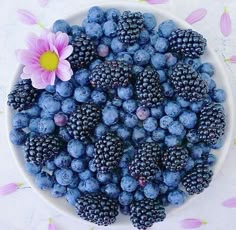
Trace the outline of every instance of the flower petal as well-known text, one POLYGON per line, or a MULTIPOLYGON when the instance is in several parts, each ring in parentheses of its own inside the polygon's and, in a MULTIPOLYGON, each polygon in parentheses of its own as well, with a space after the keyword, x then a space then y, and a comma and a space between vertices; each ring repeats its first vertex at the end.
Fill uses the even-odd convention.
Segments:
POLYGON ((190 24, 194 24, 194 23, 199 21, 203 19, 206 15, 207 14, 207 10, 203 8, 199 8, 201 9, 198 9, 190 13, 190 15, 184 20, 190 24))
POLYGON ((0 196, 4 196, 12 193, 19 189, 19 188, 22 184, 23 183, 16 184, 18 183, 10 183, 5 185, 1 187, 0 188, 0 196))
POLYGON ((37 40, 39 39, 37 35, 33 33, 30 33, 26 39, 26 43, 29 49, 37 50, 38 46, 37 45, 37 40))
POLYGON ((52 219, 50 217, 49 221, 48 230, 56 230, 56 227, 54 223, 52 223, 52 219))
POLYGON ((65 59, 71 55, 73 51, 73 47, 70 45, 61 50, 60 55, 60 60, 65 59))
POLYGON ((27 10, 22 9, 18 9, 20 10, 17 10, 18 18, 21 19, 19 20, 25 24, 30 25, 38 24, 37 23, 37 19, 32 13, 27 10))
POLYGON ((222 34, 226 37, 227 37, 231 34, 232 30, 231 19, 229 14, 226 8, 225 8, 220 20, 220 27, 222 34))
POLYGON ((69 42, 69 38, 67 34, 66 33, 58 32, 56 34, 55 45, 58 51, 59 55, 60 55, 62 50, 67 46, 68 46, 69 42))
POLYGON ((182 228, 186 229, 190 229, 199 228, 202 224, 203 222, 201 220, 192 218, 188 218, 190 219, 185 219, 181 221, 181 224, 182 228))
POLYGON ((236 208, 236 197, 232 197, 232 198, 226 200, 221 204, 225 207, 230 208, 236 208))
POLYGON ((36 57, 35 53, 29 50, 17 50, 16 53, 17 58, 20 63, 24 65, 26 65, 33 64, 38 62, 38 58, 36 57))
POLYGON ((168 2, 168 0, 147 0, 148 3, 153 4, 163 4, 168 2))
POLYGON ((49 0, 38 0, 40 6, 43 7, 44 7, 48 4, 49 0))
POLYGON ((65 60, 64 60, 60 61, 60 62, 58 66, 58 68, 56 72, 57 77, 63 81, 67 81, 70 80, 72 75, 73 75, 73 71, 72 70, 69 62, 65 60))

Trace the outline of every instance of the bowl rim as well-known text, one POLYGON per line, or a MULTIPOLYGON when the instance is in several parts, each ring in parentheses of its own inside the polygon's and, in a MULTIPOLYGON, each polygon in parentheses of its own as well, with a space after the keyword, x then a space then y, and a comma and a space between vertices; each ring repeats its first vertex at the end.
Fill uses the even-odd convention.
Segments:
MULTIPOLYGON (((46 192, 37 188, 35 184, 31 180, 31 175, 26 172, 20 163, 17 158, 17 154, 16 147, 11 143, 8 137, 8 145, 10 149, 12 157, 13 157, 16 165, 26 181, 37 195, 48 205, 60 213, 78 222, 92 226, 97 226, 96 224, 89 222, 83 219, 78 216, 74 216, 67 212, 62 208, 58 207, 53 203, 45 196, 46 192)), ((140 3, 134 2, 125 2, 121 0, 117 0, 116 2, 110 2, 112 3, 104 2, 99 2, 93 5, 89 4, 80 8, 77 13, 72 14, 65 18, 66 21, 70 22, 80 14, 86 13, 90 7, 94 6, 98 6, 104 9, 113 8, 126 8, 132 10, 132 6, 140 8, 140 3)), ((170 13, 165 10, 157 8, 153 8, 153 6, 146 3, 142 3, 142 12, 149 12, 151 8, 154 13, 155 11, 155 15, 162 15, 166 20, 171 19, 183 29, 192 29, 194 30, 192 26, 183 20, 170 13)), ((227 153, 224 154, 223 159, 221 156, 220 162, 214 169, 214 178, 215 178, 223 164, 228 154, 233 137, 233 132, 235 123, 233 117, 234 119, 234 115, 232 107, 229 112, 229 121, 230 125, 228 131, 228 138, 225 142, 227 153)), ((218 67, 223 74, 225 68, 224 67, 215 51, 212 49, 210 45, 207 45, 207 51, 214 59, 213 64, 218 66, 218 67)), ((11 117, 13 113, 9 106, 5 105, 5 113, 7 117, 6 122, 6 129, 9 135, 11 129, 11 117)), ((229 101, 229 104, 234 104, 234 100, 232 88, 228 79, 224 84, 227 88, 227 101, 229 101)), ((17 78, 22 70, 23 65, 18 65, 17 69, 14 76, 10 81, 9 87, 7 88, 7 92, 10 92, 17 78)), ((174 212, 178 210, 183 209, 189 204, 191 200, 195 199, 197 196, 195 195, 188 199, 183 205, 179 207, 175 207, 174 212)), ((117 223, 109 226, 111 227, 116 227, 119 225, 123 227, 128 225, 117 223)), ((223 75, 227 77, 226 73, 223 75)))

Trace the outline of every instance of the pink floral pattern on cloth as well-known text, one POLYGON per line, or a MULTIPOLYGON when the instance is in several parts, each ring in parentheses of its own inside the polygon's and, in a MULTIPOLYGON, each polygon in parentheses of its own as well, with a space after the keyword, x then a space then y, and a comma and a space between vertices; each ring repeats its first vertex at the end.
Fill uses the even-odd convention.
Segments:
POLYGON ((69 62, 65 59, 71 55, 73 48, 69 43, 69 38, 67 34, 61 32, 53 33, 47 30, 44 30, 40 37, 32 33, 28 37, 26 42, 28 47, 28 50, 17 50, 16 54, 19 62, 24 65, 23 72, 21 75, 22 79, 32 79, 32 84, 35 88, 42 89, 46 88, 49 85, 53 85, 55 81, 56 76, 63 81, 69 81, 73 73, 69 62))

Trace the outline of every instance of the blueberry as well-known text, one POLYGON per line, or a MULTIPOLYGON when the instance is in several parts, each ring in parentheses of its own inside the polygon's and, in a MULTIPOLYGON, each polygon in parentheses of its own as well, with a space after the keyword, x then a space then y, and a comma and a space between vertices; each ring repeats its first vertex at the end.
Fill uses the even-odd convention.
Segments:
POLYGON ((89 100, 91 92, 89 87, 84 86, 80 86, 76 88, 74 93, 74 97, 76 101, 81 102, 87 102, 89 100))
POLYGON ((54 116, 54 114, 52 113, 47 112, 43 110, 42 109, 40 116, 42 119, 51 119, 52 120, 54 116))
POLYGON ((146 65, 148 64, 150 59, 150 55, 146 50, 142 49, 138 50, 137 50, 134 55, 133 59, 134 59, 135 64, 142 66, 146 65))
POLYGON ((94 90, 91 95, 91 97, 94 103, 98 104, 102 104, 106 102, 107 98, 107 97, 106 93, 100 90, 94 90))
POLYGON ((134 128, 137 124, 138 123, 138 119, 136 115, 132 114, 127 114, 124 118, 124 123, 126 126, 130 128, 134 128))
POLYGON ((72 157, 77 158, 78 158, 85 154, 85 148, 84 144, 80 141, 78 140, 74 140, 74 139, 70 141, 69 142, 67 146, 67 150, 72 157))
POLYGON ((181 142, 180 138, 176 137, 178 136, 172 135, 168 135, 166 136, 165 137, 165 144, 169 147, 171 147, 181 144, 181 142))
MULTIPOLYGON (((101 39, 101 46, 102 44, 108 47, 108 51, 111 44, 111 40, 113 40, 109 37, 103 36, 101 39)), ((107 57, 109 55, 108 53, 107 57)), ((103 52, 105 52, 104 50, 103 52)))
POLYGON ((73 171, 69 169, 63 169, 65 168, 57 170, 55 172, 55 177, 57 182, 61 185, 66 186, 70 184, 72 182, 73 178, 73 171))
POLYGON ((93 159, 89 161, 89 163, 88 167, 91 172, 96 172, 96 169, 93 159))
POLYGON ((131 136, 131 131, 128 127, 124 126, 120 126, 119 128, 118 126, 117 132, 117 136, 121 138, 123 140, 128 140, 131 136))
POLYGON ((100 123, 96 126, 95 131, 95 135, 98 139, 99 138, 104 135, 107 131, 108 127, 102 123, 100 123))
POLYGON ((50 95, 49 97, 49 95, 44 97, 43 97, 41 101, 39 98, 39 106, 46 112, 51 113, 49 114, 54 114, 58 112, 60 109, 61 105, 60 101, 57 100, 50 95))
POLYGON ((137 107, 137 102, 135 100, 131 99, 124 101, 123 106, 124 111, 128 113, 134 113, 132 112, 136 111, 137 107))
POLYGON ((105 13, 106 19, 109 20, 118 21, 118 20, 120 16, 121 15, 119 10, 114 8, 112 8, 108 9, 105 13))
POLYGON ((134 193, 134 198, 136 201, 140 201, 144 199, 145 197, 143 191, 139 190, 136 190, 135 195, 134 193))
POLYGON ((56 198, 63 197, 66 193, 66 187, 59 184, 54 184, 52 189, 51 191, 51 195, 56 198))
POLYGON ((144 192, 145 196, 149 199, 155 199, 157 198, 159 193, 159 189, 157 185, 153 183, 148 183, 144 188, 144 192))
POLYGON ((146 137, 146 131, 142 128, 135 127, 133 130, 132 136, 132 140, 136 143, 139 143, 144 142, 144 141, 146 137))
POLYGON ((221 136, 221 138, 219 138, 216 144, 211 145, 211 148, 215 149, 219 149, 223 146, 224 142, 224 140, 221 136))
POLYGON ((156 24, 156 19, 154 15, 150 13, 145 13, 143 14, 144 22, 144 27, 149 31, 153 30, 156 26, 157 22, 156 24))
POLYGON ((211 78, 213 76, 215 72, 214 67, 212 64, 208 63, 206 63, 202 64, 199 68, 199 72, 202 73, 207 73, 211 78))
POLYGON ((181 97, 177 97, 176 100, 181 107, 184 108, 188 107, 190 104, 190 102, 185 100, 185 99, 181 97))
POLYGON ((210 84, 209 82, 208 88, 209 92, 211 92, 216 88, 216 84, 214 80, 211 79, 210 84))
POLYGON ((159 26, 158 31, 160 34, 162 36, 166 38, 168 38, 171 34, 171 33, 177 29, 177 27, 174 21, 172 20, 165 20, 167 21, 163 21, 159 26))
POLYGON ((85 185, 85 181, 83 180, 81 181, 80 182, 78 188, 82 193, 85 193, 86 192, 85 185))
POLYGON ((150 56, 154 55, 156 51, 154 47, 150 44, 146 44, 148 45, 145 45, 144 49, 150 56))
POLYGON ((157 31, 154 30, 150 32, 150 44, 153 46, 155 46, 156 42, 159 37, 159 35, 157 31))
POLYGON ((191 143, 195 143, 199 142, 199 136, 197 130, 193 129, 191 129, 191 131, 190 129, 186 135, 187 141, 191 143))
POLYGON ((109 105, 105 107, 102 111, 102 117, 103 121, 105 124, 110 126, 116 124, 119 120, 119 113, 116 107, 111 105, 109 105))
POLYGON ((197 117, 196 113, 189 111, 184 111, 179 117, 180 122, 182 123, 185 128, 190 129, 194 128, 197 123, 197 117))
POLYGON ((165 53, 167 51, 169 44, 168 39, 162 37, 158 37, 160 38, 157 38, 155 45, 155 48, 157 52, 161 53, 165 53))
POLYGON ((88 144, 86 147, 86 153, 88 157, 93 157, 94 153, 94 145, 92 144, 88 144))
POLYGON ((190 157, 189 157, 187 162, 185 166, 185 170, 188 171, 190 171, 194 166, 194 160, 190 157))
POLYGON ((69 154, 65 152, 61 152, 60 154, 55 157, 54 162, 57 167, 62 168, 69 168, 70 164, 71 164, 71 160, 72 160, 69 154))
POLYGON ((63 32, 64 33, 69 33, 71 29, 69 23, 64 20, 60 19, 60 20, 55 21, 52 28, 53 33, 55 33, 59 31, 63 32))
POLYGON ((126 45, 123 43, 119 41, 118 37, 116 37, 112 39, 111 46, 112 51, 116 54, 125 50, 126 49, 126 45))
POLYGON ((185 201, 187 196, 186 195, 183 191, 179 190, 177 190, 170 192, 168 195, 168 201, 169 201, 171 205, 182 205, 185 201))
POLYGON ((116 59, 117 61, 126 62, 128 64, 132 65, 133 63, 133 59, 129 54, 128 52, 121 52, 119 53, 118 54, 116 59))
POLYGON ((10 141, 15 145, 23 145, 25 142, 27 138, 27 134, 21 129, 14 129, 12 130, 11 131, 9 135, 10 139, 10 141))
POLYGON ((184 132, 184 126, 178 121, 174 121, 170 123, 168 127, 168 130, 170 133, 171 134, 179 136, 184 132))
POLYGON ((126 100, 130 99, 133 95, 133 87, 129 85, 130 86, 124 87, 118 87, 117 92, 118 95, 121 99, 126 100))
POLYGON ((98 56, 103 57, 104 57, 108 56, 109 52, 109 47, 107 45, 101 44, 97 47, 97 50, 98 56))
MULTIPOLYGON (((167 75, 165 71, 163 70, 157 70, 158 76, 159 74, 159 79, 160 83, 162 83, 166 82, 167 78, 167 75)), ((172 89, 171 89, 172 91, 174 90, 172 89)))
POLYGON ((159 119, 164 115, 164 111, 162 106, 158 106, 151 108, 151 116, 157 119, 159 119))
POLYGON ((173 118, 169 116, 165 115, 167 116, 163 116, 160 120, 160 127, 164 129, 168 129, 169 125, 173 122, 173 118))
POLYGON ((167 97, 172 97, 174 93, 174 90, 170 84, 171 83, 165 82, 162 84, 163 92, 163 94, 167 97))
POLYGON ((191 149, 191 155, 193 159, 197 159, 202 157, 203 152, 203 148, 202 150, 201 146, 197 145, 194 145, 191 149))
POLYGON ((224 102, 226 97, 225 92, 223 89, 215 89, 213 92, 212 97, 215 102, 220 103, 224 102))
POLYGON ((131 192, 135 191, 138 185, 137 181, 132 177, 130 176, 124 176, 121 180, 121 187, 124 191, 131 192))
POLYGON ((23 112, 29 116, 29 118, 35 118, 39 117, 41 112, 41 108, 39 106, 35 105, 32 106, 32 107, 27 110, 26 110, 23 112))
POLYGON ((157 68, 155 69, 160 70, 164 68, 166 64, 167 59, 165 55, 160 53, 158 53, 154 54, 151 58, 151 62, 154 68, 157 68))
POLYGON ((53 179, 50 175, 45 172, 42 172, 38 174, 35 177, 35 182, 37 187, 43 190, 48 190, 52 188, 54 183, 53 184, 53 179))
POLYGON ((112 105, 113 105, 117 107, 121 107, 123 102, 122 101, 120 98, 114 98, 112 101, 112 105))
POLYGON ((48 118, 44 119, 40 119, 38 125, 38 132, 42 134, 49 134, 54 132, 55 128, 55 124, 53 120, 48 118))
POLYGON ((33 163, 29 162, 25 162, 25 168, 27 172, 31 175, 35 175, 39 173, 41 171, 41 167, 33 163))
POLYGON ((72 83, 68 81, 63 82, 62 80, 61 82, 57 83, 56 86, 56 92, 61 96, 67 98, 65 97, 69 97, 73 95, 73 92, 74 88, 72 83))
POLYGON ((217 158, 216 157, 214 154, 209 154, 207 161, 207 163, 211 166, 213 166, 216 162, 217 158))
POLYGON ((65 114, 61 113, 58 113, 54 115, 54 121, 55 125, 59 126, 59 127, 67 125, 66 124, 67 120, 67 116, 65 114))
POLYGON ((53 170, 57 169, 57 167, 54 162, 54 160, 49 160, 47 161, 46 161, 45 165, 47 170, 51 171, 55 171, 53 170))
POLYGON ((12 122, 13 127, 17 129, 22 128, 24 128, 28 126, 30 121, 29 118, 29 116, 25 113, 17 113, 13 115, 13 119, 12 122))
POLYGON ((93 174, 90 170, 86 169, 86 170, 80 173, 79 174, 80 179, 85 181, 86 180, 92 177, 93 175, 93 174))
POLYGON ((130 206, 128 205, 120 205, 120 212, 124 215, 130 215, 130 206))
POLYGON ((65 197, 69 204, 73 206, 75 205, 78 198, 80 198, 81 194, 79 190, 77 188, 73 189, 69 189, 71 188, 67 189, 67 191, 65 197))
POLYGON ((112 181, 113 183, 118 184, 120 181, 120 175, 114 174, 113 173, 112 181))
POLYGON ((109 37, 113 38, 114 37, 117 35, 117 25, 113 20, 110 20, 106 21, 103 25, 103 31, 106 36, 109 37))
POLYGON ((56 86, 54 85, 49 85, 44 89, 48 92, 51 93, 55 93, 56 91, 56 86))
POLYGON ((87 86, 89 83, 89 78, 90 72, 86 69, 82 69, 78 71, 77 71, 74 76, 74 78, 76 81, 78 83, 82 86, 87 86))
POLYGON ((148 108, 144 107, 138 107, 136 111, 136 113, 137 117, 141 120, 143 120, 147 119, 150 115, 150 110, 148 108))
POLYGON ((97 6, 94 6, 90 8, 88 12, 88 16, 87 14, 88 20, 89 22, 93 22, 102 23, 104 21, 105 17, 105 15, 103 9, 97 6))
POLYGON ((116 199, 118 198, 120 193, 120 189, 116 184, 112 183, 108 184, 104 187, 104 190, 107 196, 112 199, 116 199))
POLYGON ((159 142, 164 140, 166 135, 166 133, 164 129, 158 128, 152 132, 152 139, 155 141, 159 142))
POLYGON ((109 172, 97 172, 96 178, 97 176, 98 181, 104 184, 107 184, 111 182, 112 180, 112 174, 109 172))
POLYGON ((194 102, 190 104, 190 107, 192 111, 197 113, 201 111, 200 110, 203 108, 204 102, 202 101, 197 101, 199 102, 194 102))
POLYGON ((135 43, 133 44, 129 46, 128 45, 127 51, 129 54, 134 55, 136 51, 138 51, 140 47, 141 46, 137 43, 135 43))
POLYGON ((142 45, 148 43, 150 40, 150 36, 149 32, 145 29, 143 29, 140 33, 138 41, 138 43, 142 45))
POLYGON ((84 30, 83 28, 77 25, 73 25, 72 27, 71 25, 71 32, 72 36, 80 36, 81 34, 84 30))
POLYGON ((94 178, 92 177, 88 179, 85 181, 85 186, 86 192, 93 193, 98 192, 99 190, 99 182, 94 178))
POLYGON ((144 68, 142 66, 134 65, 133 64, 132 71, 133 75, 136 76, 137 76, 143 72, 144 68))
POLYGON ((180 105, 175 102, 170 101, 165 105, 164 109, 165 113, 169 116, 173 118, 177 117, 180 113, 181 112, 181 108, 180 105))
POLYGON ((114 55, 111 51, 109 54, 105 59, 107 61, 112 61, 116 59, 115 54, 114 55))
POLYGON ((132 193, 124 191, 122 192, 121 192, 118 199, 120 204, 123 205, 128 205, 132 202, 133 198, 133 197, 132 193))
POLYGON ((206 73, 203 73, 200 75, 203 80, 207 83, 208 89, 209 91, 209 85, 210 85, 212 80, 210 76, 206 73))
POLYGON ((63 141, 68 142, 72 139, 72 138, 69 133, 66 127, 60 127, 59 129, 59 133, 60 139, 61 137, 63 141))
POLYGON ((92 23, 87 23, 85 27, 86 34, 92 38, 93 39, 100 39, 102 37, 103 33, 101 25, 99 25, 99 24, 95 22, 90 22, 92 23))
POLYGON ((178 172, 163 172, 163 180, 165 184, 169 187, 177 187, 179 185, 181 178, 180 173, 178 172))
POLYGON ((184 60, 184 64, 187 64, 192 66, 194 68, 192 69, 198 70, 198 69, 201 65, 201 61, 198 57, 197 59, 185 58, 184 60))
POLYGON ((146 131, 150 132, 154 131, 157 127, 158 123, 157 125, 157 120, 155 118, 151 117, 147 118, 146 121, 145 119, 143 123, 143 127, 146 131))
POLYGON ((178 60, 176 56, 175 56, 171 53, 166 53, 165 55, 167 59, 166 62, 167 67, 171 67, 175 65, 176 64, 178 60))

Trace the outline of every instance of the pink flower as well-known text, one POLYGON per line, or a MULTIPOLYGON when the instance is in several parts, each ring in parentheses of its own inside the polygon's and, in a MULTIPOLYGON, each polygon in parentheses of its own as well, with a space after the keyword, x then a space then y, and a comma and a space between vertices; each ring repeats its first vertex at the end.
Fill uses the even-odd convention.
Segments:
POLYGON ((66 59, 73 51, 73 47, 69 43, 69 38, 66 33, 58 32, 55 34, 49 31, 45 30, 40 37, 34 34, 30 34, 27 40, 27 50, 18 50, 16 54, 18 59, 20 63, 24 65, 23 72, 21 75, 21 79, 31 79, 32 84, 35 88, 42 89, 46 88, 46 86, 54 84, 56 76, 63 81, 69 81, 73 73, 70 64, 66 59))
POLYGON ((198 228, 203 224, 208 224, 206 223, 208 222, 204 221, 198 219, 190 218, 189 219, 185 219, 181 221, 181 224, 182 228, 187 229, 193 229, 198 228))

